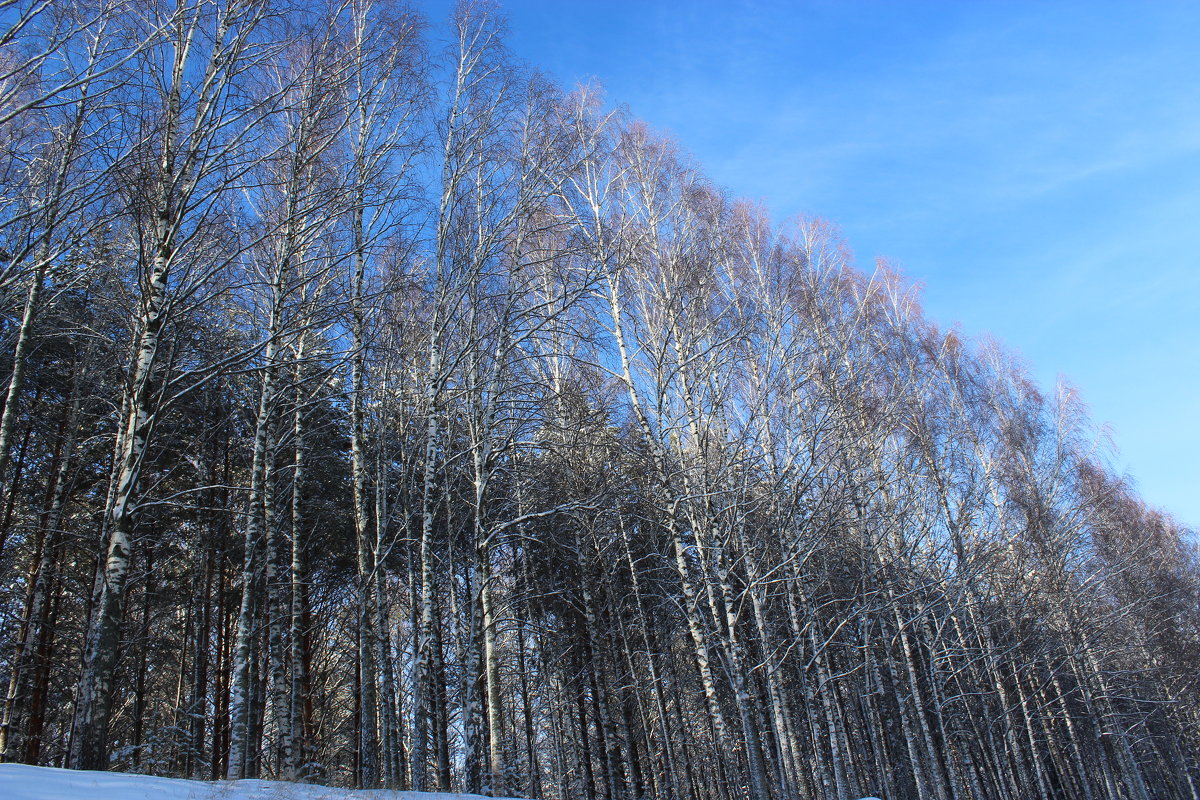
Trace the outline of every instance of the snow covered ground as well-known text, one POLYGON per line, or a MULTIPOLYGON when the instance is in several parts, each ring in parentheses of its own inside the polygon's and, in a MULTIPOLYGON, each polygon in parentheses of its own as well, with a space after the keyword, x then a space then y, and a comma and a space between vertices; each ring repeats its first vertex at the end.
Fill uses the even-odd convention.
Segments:
POLYGON ((480 797, 476 795, 368 790, 359 791, 273 781, 253 780, 206 782, 121 773, 66 770, 17 764, 0 764, 0 797, 4 800, 462 800, 480 797))
MULTIPOLYGON (((0 800, 471 800, 498 800, 469 794, 425 793, 384 790, 352 790, 274 781, 250 780, 207 782, 110 772, 80 771, 15 764, 0 764, 0 800)), ((868 797, 861 800, 879 800, 868 797)))

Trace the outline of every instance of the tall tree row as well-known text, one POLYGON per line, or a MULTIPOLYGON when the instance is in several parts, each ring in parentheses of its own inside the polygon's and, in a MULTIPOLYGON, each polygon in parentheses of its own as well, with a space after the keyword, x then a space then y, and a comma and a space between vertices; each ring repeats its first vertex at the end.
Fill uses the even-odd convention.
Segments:
POLYGON ((914 289, 883 263, 862 271, 829 223, 804 219, 784 223, 713 185, 679 145, 605 105, 590 86, 566 91, 510 54, 498 9, 469 3, 433 24, 388 0, 293 4, 261 0, 27 2, 0 2, 0 557, 0 755, 5 761, 205 778, 264 777, 342 785, 594 800, 845 800, 864 795, 942 800, 1042 797, 1111 800, 1200 797, 1200 562, 1195 533, 1147 506, 1111 466, 1110 447, 1071 386, 1038 387, 1011 353, 927 321, 914 289))

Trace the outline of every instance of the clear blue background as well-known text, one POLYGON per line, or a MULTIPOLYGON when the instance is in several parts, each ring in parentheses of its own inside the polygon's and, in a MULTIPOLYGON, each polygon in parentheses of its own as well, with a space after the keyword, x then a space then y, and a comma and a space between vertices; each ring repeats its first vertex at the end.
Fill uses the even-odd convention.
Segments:
MULTIPOLYGON (((1145 499, 1194 527, 1200 520, 1200 3, 1134 2, 912 2, 737 0, 722 2, 511 0, 505 4, 515 53, 567 84, 594 78, 638 117, 677 136, 717 181, 739 195, 763 200, 779 219, 804 212, 839 223, 863 268, 882 255, 924 287, 926 313, 940 324, 959 323, 968 336, 991 335, 1022 355, 1040 384, 1050 390, 1059 374, 1079 388, 1096 421, 1109 426, 1119 449, 1114 463, 1135 481, 1145 499)), ((450 3, 426 0, 418 5, 436 25, 445 19, 450 3)))

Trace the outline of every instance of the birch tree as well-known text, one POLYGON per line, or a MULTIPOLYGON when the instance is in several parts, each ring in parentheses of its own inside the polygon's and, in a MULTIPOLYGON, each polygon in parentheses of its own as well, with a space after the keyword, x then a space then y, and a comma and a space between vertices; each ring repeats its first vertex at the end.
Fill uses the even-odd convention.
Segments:
POLYGON ((119 624, 138 509, 138 484, 160 411, 174 389, 194 376, 165 376, 160 353, 173 316, 196 297, 237 254, 211 249, 209 234, 246 164, 240 157, 265 103, 259 99, 242 102, 233 92, 244 73, 267 54, 258 34, 269 10, 260 4, 235 2, 215 7, 185 4, 171 9, 149 5, 143 15, 130 11, 125 24, 167 29, 164 40, 131 64, 145 70, 143 82, 126 84, 137 107, 145 108, 144 128, 139 130, 123 162, 126 177, 122 182, 137 247, 132 250, 140 297, 120 434, 111 499, 106 514, 105 546, 96 608, 90 621, 84 667, 78 689, 69 763, 76 768, 103 768, 106 763, 106 731, 112 707, 119 624))
POLYGON ((296 50, 274 75, 268 91, 279 97, 280 108, 271 118, 278 140, 269 144, 263 166, 262 192, 255 198, 267 232, 253 254, 263 290, 261 377, 250 464, 250 482, 245 532, 242 598, 233 663, 234 676, 230 710, 232 732, 227 773, 231 779, 245 777, 254 754, 249 730, 250 652, 252 632, 256 624, 254 587, 261 562, 268 592, 269 646, 273 715, 281 737, 278 756, 283 773, 295 777, 296 763, 284 647, 288 581, 282 579, 291 567, 285 564, 274 490, 273 460, 275 422, 288 388, 284 361, 286 352, 304 353, 304 337, 317 320, 309 304, 324 293, 312 285, 324 281, 330 263, 319 239, 329 235, 344 207, 330 153, 342 135, 345 126, 346 64, 334 55, 339 43, 322 18, 315 19, 312 30, 290 45, 296 50))
POLYGON ((263 0, 56 4, 0 1, 0 344, 0 486, 0 750, 4 759, 207 778, 255 776, 327 784, 607 800, 848 799, 863 795, 950 800, 1194 798, 1200 785, 1197 601, 1200 567, 1194 532, 1144 503, 1115 466, 1111 445, 1070 386, 1040 387, 1012 353, 926 318, 915 287, 884 261, 862 267, 833 225, 813 218, 783 221, 713 185, 682 145, 652 131, 587 86, 567 92, 516 60, 495 6, 465 5, 430 27, 398 5, 357 0, 312 9, 263 0))

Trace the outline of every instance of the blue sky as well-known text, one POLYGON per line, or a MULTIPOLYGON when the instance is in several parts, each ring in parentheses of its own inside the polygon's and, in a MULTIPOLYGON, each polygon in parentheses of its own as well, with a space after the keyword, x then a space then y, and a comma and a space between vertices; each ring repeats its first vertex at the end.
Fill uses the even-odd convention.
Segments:
MULTIPOLYGON (((594 77, 635 115, 679 138, 719 184, 742 196, 763 200, 779 219, 804 212, 839 223, 861 266, 883 255, 924 288, 926 313, 940 324, 958 323, 968 335, 990 334, 1023 357, 1044 387, 1061 375, 1079 388, 1095 420, 1110 426, 1118 448, 1117 467, 1131 475, 1145 499, 1194 527, 1200 522, 1200 2, 929 2, 733 0, 718 2, 651 0, 509 0, 510 44, 518 55, 568 84, 594 77)), ((428 0, 421 5, 436 23, 450 3, 428 0)))

